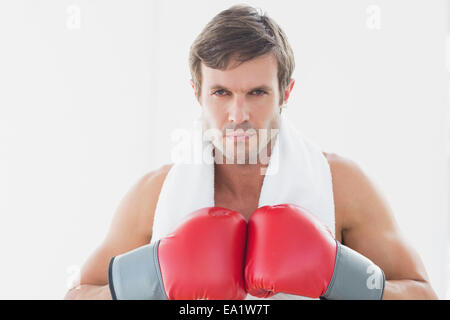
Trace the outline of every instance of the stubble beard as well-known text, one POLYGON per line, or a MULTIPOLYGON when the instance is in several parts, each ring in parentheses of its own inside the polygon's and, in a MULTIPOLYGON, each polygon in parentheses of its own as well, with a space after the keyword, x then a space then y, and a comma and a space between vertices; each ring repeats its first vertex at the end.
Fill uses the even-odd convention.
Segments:
POLYGON ((270 158, 272 149, 279 130, 279 116, 275 115, 270 121, 267 127, 262 129, 251 128, 242 131, 250 136, 244 140, 236 141, 232 138, 226 138, 227 130, 235 131, 230 129, 222 130, 212 127, 206 119, 203 119, 203 140, 210 141, 213 145, 213 156, 216 164, 228 164, 251 165, 260 165, 267 166, 270 158))

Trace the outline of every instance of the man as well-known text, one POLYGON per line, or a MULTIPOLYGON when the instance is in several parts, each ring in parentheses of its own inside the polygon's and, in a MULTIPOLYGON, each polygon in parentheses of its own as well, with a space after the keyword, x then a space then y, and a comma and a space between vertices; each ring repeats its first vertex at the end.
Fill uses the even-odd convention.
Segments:
MULTIPOLYGON (((226 282, 235 280, 239 289, 224 298, 243 298, 244 289, 259 297, 279 296, 283 293, 301 296, 328 298, 332 279, 338 281, 336 252, 345 247, 365 269, 369 262, 383 277, 382 289, 377 291, 376 299, 436 299, 421 259, 402 237, 391 210, 381 193, 354 162, 336 154, 321 153, 332 175, 328 180, 333 189, 319 191, 331 196, 331 203, 327 210, 329 217, 334 224, 325 223, 326 218, 317 220, 305 210, 294 206, 268 207, 278 215, 261 212, 261 199, 268 196, 261 191, 269 176, 261 171, 268 165, 262 161, 249 163, 250 154, 256 150, 258 154, 264 149, 271 158, 277 136, 265 140, 255 132, 280 128, 282 108, 287 102, 295 82, 291 77, 294 67, 293 53, 284 33, 272 19, 247 6, 235 6, 218 14, 205 28, 193 44, 190 55, 191 83, 202 110, 203 130, 218 129, 219 134, 213 135, 214 176, 213 207, 227 208, 229 217, 238 212, 248 224, 248 233, 240 238, 248 237, 247 260, 232 265, 245 272, 245 285, 239 282, 243 279, 220 279, 226 282), (266 246, 279 246, 274 250, 281 253, 283 266, 291 264, 291 269, 300 272, 298 277, 279 280, 270 272, 273 261, 264 261, 266 246), (305 226, 318 226, 310 246, 287 253, 288 243, 277 243, 286 233, 291 241, 305 241, 295 233, 305 226), (299 283, 300 277, 316 278, 307 273, 325 264, 327 270, 322 278, 325 284, 316 292, 305 289, 306 284, 299 283), (305 271, 303 264, 311 260, 311 249, 318 243, 325 244, 319 248, 314 248, 314 252, 330 252, 325 260, 311 262, 313 267, 305 271), (263 245, 255 230, 262 233, 264 228, 270 242, 263 245), (272 234, 278 223, 282 234, 272 234), (288 261, 299 253, 301 258, 293 262, 288 261), (256 137, 256 149, 249 141, 256 137), (292 288, 281 284, 286 279, 292 288), (245 165, 236 160, 243 156, 245 165), (330 234, 321 231, 331 229, 330 234)), ((130 252, 147 246, 152 239, 165 242, 159 242, 159 263, 158 275, 165 279, 159 288, 165 298, 186 298, 170 291, 168 277, 176 277, 180 270, 168 275, 170 267, 186 261, 167 261, 181 256, 176 248, 180 243, 171 246, 165 237, 169 233, 161 231, 164 219, 170 219, 169 210, 161 213, 165 197, 160 196, 168 174, 175 166, 169 164, 147 174, 139 180, 123 199, 117 210, 105 240, 90 257, 81 270, 80 285, 68 291, 65 299, 110 299, 118 294, 119 280, 112 266, 121 267, 118 257, 128 257, 130 252), (118 285, 111 285, 114 276, 118 285), (164 253, 174 249, 174 254, 164 253)), ((199 244, 207 262, 216 265, 215 259, 207 260, 207 246, 220 246, 229 249, 228 243, 201 238, 199 244)), ((359 298, 344 291, 361 289, 349 288, 346 283, 334 297, 359 298)), ((240 253, 218 257, 226 261, 243 258, 240 253)), ((186 235, 189 226, 182 231, 188 242, 195 237, 191 234, 186 235)), ((184 286, 183 280, 172 281, 177 286, 184 286)), ((225 297, 208 293, 205 298, 225 297)), ((201 185, 204 181, 190 181, 191 185, 201 185)), ((127 286, 126 275, 121 286, 127 286)), ((176 205, 176 199, 171 199, 172 206, 176 205)), ((306 192, 312 192, 313 185, 306 192)), ((199 215, 204 218, 204 211, 199 215)))

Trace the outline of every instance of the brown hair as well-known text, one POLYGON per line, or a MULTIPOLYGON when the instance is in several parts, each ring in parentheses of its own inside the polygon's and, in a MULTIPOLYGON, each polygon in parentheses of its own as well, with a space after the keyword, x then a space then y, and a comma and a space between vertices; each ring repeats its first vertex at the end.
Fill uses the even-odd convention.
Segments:
POLYGON ((294 56, 285 34, 278 24, 264 13, 257 9, 246 5, 236 5, 219 13, 207 24, 191 46, 189 60, 190 70, 195 89, 199 98, 202 80, 201 73, 201 62, 212 69, 226 70, 231 59, 236 60, 237 65, 268 53, 274 53, 278 63, 278 81, 280 93, 280 106, 283 101, 283 92, 289 83, 295 66, 294 56))

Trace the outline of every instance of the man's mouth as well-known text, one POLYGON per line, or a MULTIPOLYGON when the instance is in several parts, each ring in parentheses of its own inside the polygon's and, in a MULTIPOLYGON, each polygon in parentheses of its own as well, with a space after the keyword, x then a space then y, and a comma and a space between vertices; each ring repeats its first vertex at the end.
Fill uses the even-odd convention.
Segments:
POLYGON ((254 130, 250 130, 250 132, 243 132, 242 130, 238 130, 236 131, 228 133, 227 131, 226 138, 228 139, 232 139, 235 141, 244 141, 257 134, 256 133, 254 130))

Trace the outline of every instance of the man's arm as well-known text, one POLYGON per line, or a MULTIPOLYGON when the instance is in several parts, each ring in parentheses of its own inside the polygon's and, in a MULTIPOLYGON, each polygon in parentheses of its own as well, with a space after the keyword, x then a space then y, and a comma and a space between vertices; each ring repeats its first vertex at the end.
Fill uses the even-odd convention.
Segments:
POLYGON ((417 252, 406 241, 401 234, 390 207, 372 181, 363 172, 356 163, 335 154, 327 155, 333 178, 333 188, 336 211, 342 224, 342 243, 370 259, 384 271, 386 280, 383 299, 437 299, 437 296, 429 283, 428 277, 424 266, 417 252))
POLYGON ((84 284, 72 288, 67 292, 64 298, 66 300, 111 300, 112 298, 110 292, 109 285, 100 286, 102 285, 94 285, 84 284))
POLYGON ((149 243, 151 239, 154 212, 161 188, 170 166, 164 166, 157 170, 150 172, 140 179, 131 189, 122 200, 114 216, 108 232, 103 242, 91 255, 85 263, 81 270, 80 279, 80 284, 67 292, 65 299, 111 299, 108 283, 108 267, 111 258, 149 243))

